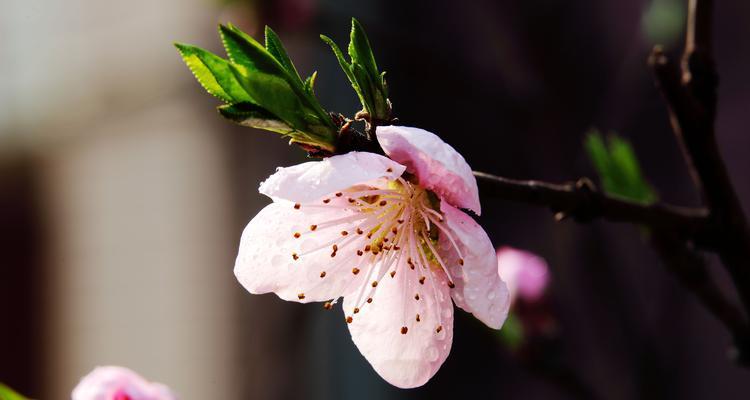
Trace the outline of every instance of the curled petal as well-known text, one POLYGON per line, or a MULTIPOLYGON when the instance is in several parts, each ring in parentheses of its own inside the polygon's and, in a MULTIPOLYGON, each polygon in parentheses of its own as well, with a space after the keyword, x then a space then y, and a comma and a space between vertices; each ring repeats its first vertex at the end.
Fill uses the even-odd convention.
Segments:
POLYGON ((476 179, 473 175, 470 167, 462 156, 452 147, 443 141, 433 133, 418 128, 395 126, 378 126, 376 132, 378 140, 387 155, 394 160, 406 166, 408 171, 415 174, 419 178, 420 185, 435 192, 454 206, 469 209, 479 215, 481 210, 476 179))
POLYGON ((162 384, 149 382, 134 372, 126 368, 115 366, 98 367, 82 379, 72 392, 72 400, 117 400, 121 399, 140 400, 177 400, 177 396, 172 393, 169 388, 162 384))
POLYGON ((445 219, 445 223, 463 256, 463 260, 458 260, 459 256, 446 234, 439 237, 443 257, 450 266, 450 272, 456 286, 452 293, 452 297, 458 306, 470 313, 490 327, 496 329, 501 328, 507 316, 510 304, 510 298, 507 286, 497 272, 497 260, 495 251, 485 231, 468 215, 445 202, 441 202, 441 210, 445 219))
POLYGON ((404 166, 386 157, 377 154, 364 152, 351 152, 346 154, 334 156, 319 161, 307 162, 290 167, 280 168, 260 185, 259 192, 275 199, 283 199, 294 202, 311 202, 319 199, 324 196, 350 187, 362 183, 384 177, 394 179, 400 176, 406 170, 404 166))
POLYGON ((362 301, 356 293, 346 294, 343 307, 353 341, 378 374, 393 385, 402 388, 411 388, 423 385, 435 374, 449 354, 453 335, 453 308, 444 274, 409 269, 403 259, 398 261, 394 277, 384 276, 371 296, 372 302, 362 301), (422 284, 418 282, 423 274, 427 275, 422 284), (357 307, 358 313, 352 313, 357 307))
POLYGON ((341 297, 349 285, 362 279, 362 274, 356 275, 350 271, 362 260, 356 254, 357 248, 363 247, 364 237, 353 235, 341 236, 341 229, 334 225, 310 229, 324 221, 338 220, 353 215, 342 209, 317 208, 309 205, 301 205, 280 200, 265 207, 250 221, 243 232, 234 270, 237 279, 250 293, 259 294, 273 292, 285 300, 302 302, 323 301, 341 297), (337 251, 332 251, 335 244, 337 251))
POLYGON ((532 302, 541 298, 549 282, 548 267, 544 259, 532 253, 508 247, 502 247, 497 250, 498 272, 502 279, 507 283, 512 299, 519 298, 532 302))

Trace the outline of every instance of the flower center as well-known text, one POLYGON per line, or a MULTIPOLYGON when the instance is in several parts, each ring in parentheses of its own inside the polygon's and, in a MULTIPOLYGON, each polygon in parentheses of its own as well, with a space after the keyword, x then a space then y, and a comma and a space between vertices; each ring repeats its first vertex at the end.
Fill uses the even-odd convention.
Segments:
MULTIPOLYGON (((306 232, 293 232, 295 238, 320 234, 332 238, 305 252, 293 253, 292 257, 296 260, 309 254, 329 249, 333 264, 337 266, 344 264, 354 266, 351 270, 352 274, 366 277, 358 292, 353 313, 357 314, 361 308, 370 303, 380 280, 389 274, 392 279, 398 273, 416 281, 408 286, 438 295, 436 285, 446 282, 450 289, 454 287, 453 280, 443 256, 447 251, 439 251, 438 239, 447 240, 458 256, 458 264, 463 265, 462 255, 451 233, 444 224, 444 219, 439 210, 439 199, 434 193, 402 178, 395 180, 380 180, 373 184, 352 187, 314 204, 294 204, 295 209, 304 210, 310 207, 334 211, 336 218, 311 225, 306 232), (331 230, 338 233, 332 235, 331 230)), ((408 294, 419 302, 420 293, 408 294)), ((319 271, 321 280, 328 275, 325 271, 319 271)), ((347 316, 347 322, 353 322, 353 316, 347 316)), ((435 329, 439 333, 442 328, 440 324, 435 329)), ((304 293, 299 293, 300 300, 304 298, 304 293)), ((326 308, 330 308, 332 303, 326 303, 326 308)))

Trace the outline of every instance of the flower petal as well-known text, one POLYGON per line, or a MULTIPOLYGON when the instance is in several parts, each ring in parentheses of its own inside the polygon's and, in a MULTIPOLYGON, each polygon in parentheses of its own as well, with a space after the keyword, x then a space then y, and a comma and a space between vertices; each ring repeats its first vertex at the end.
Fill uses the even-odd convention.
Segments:
POLYGON ((463 265, 457 260, 458 254, 453 250, 453 245, 445 235, 440 236, 441 255, 445 260, 456 286, 452 292, 452 296, 456 304, 492 328, 497 329, 501 328, 507 316, 510 304, 508 288, 499 275, 497 269, 497 260, 495 252, 490 240, 484 230, 467 214, 443 201, 441 205, 441 210, 445 219, 445 223, 463 256, 463 265))
POLYGON ((411 270, 402 258, 389 271, 396 271, 394 277, 384 273, 373 294, 361 296, 354 292, 345 296, 343 305, 346 317, 353 317, 348 325, 354 343, 379 375, 393 385, 402 388, 411 388, 423 385, 435 374, 449 354, 453 335, 453 308, 444 274, 421 269, 411 270), (370 304, 359 297, 373 297, 370 304), (419 281, 423 273, 427 276, 422 285, 419 281), (360 309, 358 313, 352 313, 355 307, 360 309))
POLYGON ((323 301, 343 296, 348 285, 363 278, 352 273, 352 269, 361 258, 357 256, 356 249, 363 247, 364 237, 356 235, 342 236, 340 227, 336 224, 311 230, 312 225, 353 215, 344 209, 315 207, 311 205, 299 205, 282 199, 263 208, 249 223, 243 232, 234 271, 239 282, 252 294, 276 293, 281 299, 300 302, 323 301), (331 250, 336 243, 338 251, 331 250))
POLYGON ((334 156, 318 161, 307 162, 290 167, 280 168, 260 185, 259 192, 275 199, 283 199, 295 202, 311 202, 317 200, 326 195, 348 188, 357 184, 385 177, 392 179, 399 177, 405 170, 404 166, 386 157, 377 154, 365 152, 351 152, 346 154, 334 156))
POLYGON ((389 157, 402 164, 406 165, 408 171, 415 174, 419 179, 420 185, 435 192, 456 207, 469 209, 480 215, 481 209, 476 179, 473 175, 470 167, 462 156, 452 147, 443 141, 435 134, 418 128, 395 126, 379 126, 376 130, 376 135, 381 146, 389 157))

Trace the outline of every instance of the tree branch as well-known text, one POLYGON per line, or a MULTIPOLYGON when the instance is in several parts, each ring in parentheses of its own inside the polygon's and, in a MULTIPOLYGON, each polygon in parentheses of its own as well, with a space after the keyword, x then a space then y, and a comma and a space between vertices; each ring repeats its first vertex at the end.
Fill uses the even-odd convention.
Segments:
POLYGON ((687 33, 681 68, 670 61, 657 46, 648 60, 654 71, 656 82, 668 104, 673 131, 682 150, 694 181, 708 207, 711 224, 720 228, 715 233, 717 252, 726 268, 732 277, 746 311, 750 310, 750 230, 743 210, 733 186, 716 141, 714 127, 717 101, 716 90, 718 78, 711 52, 711 23, 713 4, 712 0, 689 0, 687 33))
POLYGON ((597 190, 588 179, 583 178, 574 183, 556 184, 530 180, 526 181, 509 179, 481 172, 475 171, 474 174, 478 181, 482 193, 508 200, 546 207, 555 213, 558 220, 569 217, 582 221, 589 221, 596 218, 602 218, 615 222, 628 222, 655 228, 666 228, 678 231, 687 237, 708 237, 710 229, 707 210, 700 208, 687 208, 658 203, 649 205, 607 196, 597 190))

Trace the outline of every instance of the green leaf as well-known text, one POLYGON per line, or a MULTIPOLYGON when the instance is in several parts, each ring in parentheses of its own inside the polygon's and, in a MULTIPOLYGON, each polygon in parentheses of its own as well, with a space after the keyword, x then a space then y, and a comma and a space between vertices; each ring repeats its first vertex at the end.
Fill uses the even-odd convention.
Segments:
POLYGON ((307 78, 304 83, 305 90, 309 93, 309 94, 314 96, 314 86, 317 76, 317 71, 314 71, 312 75, 307 78))
POLYGON ((265 47, 269 52, 286 70, 290 77, 301 85, 302 83, 300 76, 289 57, 283 45, 278 36, 270 27, 266 26, 265 29, 265 47))
POLYGON ((353 63, 361 64, 371 77, 380 77, 372 50, 366 34, 363 28, 356 18, 352 18, 352 28, 350 34, 350 41, 348 49, 349 54, 353 63))
POLYGON ((184 61, 195 77, 207 92, 226 102, 251 102, 252 100, 248 94, 242 87, 231 72, 227 61, 203 49, 194 46, 178 43, 174 43, 180 53, 184 61))
POLYGON ((366 102, 362 94, 362 90, 359 86, 357 80, 351 70, 351 65, 345 58, 342 52, 333 40, 326 36, 321 34, 320 38, 330 46, 334 53, 342 69, 345 73, 351 84, 358 96, 362 105, 365 106, 366 102))
POLYGON ((257 100, 257 103, 295 128, 303 128, 306 124, 304 117, 305 112, 297 94, 283 77, 263 72, 259 70, 251 71, 241 65, 237 65, 231 64, 230 68, 242 86, 253 98, 257 100))
POLYGON ((217 109, 221 115, 225 118, 241 125, 267 130, 287 135, 294 132, 294 128, 291 127, 270 112, 252 103, 240 103, 236 104, 230 104, 219 106, 217 109))
POLYGON ((501 330, 499 332, 500 340, 511 350, 515 350, 519 348, 523 342, 525 336, 523 326, 521 322, 514 313, 510 313, 506 319, 501 330))
POLYGON ((28 400, 27 398, 21 395, 2 383, 0 383, 0 400, 28 400))
POLYGON ((584 144, 588 154, 600 178, 603 190, 608 194, 648 204, 656 201, 658 197, 653 189, 643 176, 638 160, 632 147, 626 140, 613 134, 609 136, 606 143, 598 131, 592 130, 588 134, 584 144))

